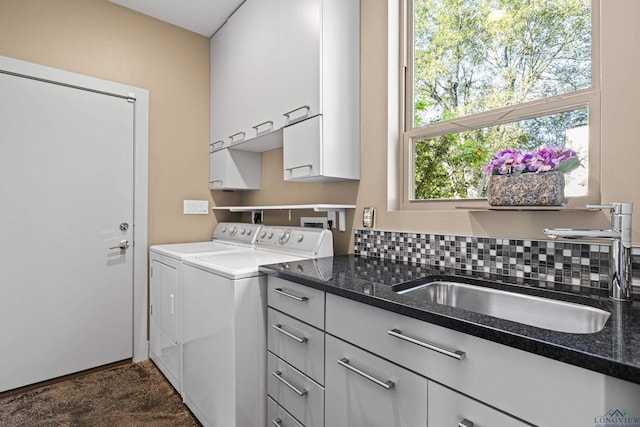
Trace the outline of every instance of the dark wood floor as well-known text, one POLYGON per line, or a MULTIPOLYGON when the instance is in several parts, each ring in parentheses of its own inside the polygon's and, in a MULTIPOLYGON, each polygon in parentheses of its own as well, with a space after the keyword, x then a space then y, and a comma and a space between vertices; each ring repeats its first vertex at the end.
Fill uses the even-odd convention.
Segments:
POLYGON ((151 361, 146 361, 138 364, 129 363, 66 379, 62 381, 22 390, 18 393, 10 393, 0 394, 0 426, 11 427, 98 426, 110 426, 196 427, 200 425, 183 403, 180 397, 151 361))

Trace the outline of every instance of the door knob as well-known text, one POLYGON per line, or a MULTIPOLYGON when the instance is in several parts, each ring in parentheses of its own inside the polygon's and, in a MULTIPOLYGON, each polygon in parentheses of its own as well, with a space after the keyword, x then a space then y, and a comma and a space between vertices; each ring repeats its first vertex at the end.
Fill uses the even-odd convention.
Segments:
POLYGON ((130 245, 131 244, 127 241, 129 240, 121 240, 118 246, 115 246, 108 249, 119 249, 123 250, 127 249, 130 245))

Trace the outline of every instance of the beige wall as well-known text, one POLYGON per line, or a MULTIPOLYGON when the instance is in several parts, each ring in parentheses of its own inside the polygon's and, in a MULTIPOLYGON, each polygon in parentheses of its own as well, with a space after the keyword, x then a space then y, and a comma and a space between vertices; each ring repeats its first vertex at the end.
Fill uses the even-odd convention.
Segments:
MULTIPOLYGON (((204 240, 209 237, 215 222, 214 215, 182 215, 182 199, 212 200, 208 185, 209 95, 209 40, 196 34, 142 15, 104 0, 1 0, 0 5, 0 55, 6 56, 149 89, 150 95, 149 166, 149 244, 169 242, 204 240)), ((226 194, 219 198, 224 203, 236 203, 236 194, 226 194)))
MULTIPOLYGON (((609 218, 600 212, 471 212, 460 210, 404 212, 387 209, 388 188, 387 137, 397 119, 393 93, 397 84, 388 72, 397 59, 389 58, 387 22, 395 17, 387 9, 396 0, 362 0, 361 111, 362 176, 360 181, 329 184, 285 183, 282 178, 282 150, 274 150, 263 155, 263 190, 243 193, 209 192, 208 187, 209 43, 208 39, 101 0, 0 0, 0 54, 150 89, 150 146, 149 229, 150 243, 202 240, 208 237, 216 220, 239 218, 221 212, 206 216, 182 216, 182 199, 207 199, 219 204, 357 203, 357 209, 348 213, 346 233, 335 232, 336 253, 352 252, 353 227, 361 227, 362 207, 377 207, 377 229, 499 236, 544 238, 540 230, 547 226, 606 227, 609 218)), ((635 166, 640 154, 640 145, 635 127, 640 113, 640 85, 636 78, 640 65, 640 52, 637 48, 640 37, 640 2, 636 0, 604 0, 602 15, 603 41, 602 66, 602 138, 603 144, 602 202, 633 201, 638 212, 634 225, 634 243, 640 242, 640 169, 635 166)), ((288 211, 266 213, 266 223, 289 223, 288 211)), ((290 224, 298 224, 298 215, 293 212, 290 224)), ((319 216, 311 211, 302 215, 319 216)))

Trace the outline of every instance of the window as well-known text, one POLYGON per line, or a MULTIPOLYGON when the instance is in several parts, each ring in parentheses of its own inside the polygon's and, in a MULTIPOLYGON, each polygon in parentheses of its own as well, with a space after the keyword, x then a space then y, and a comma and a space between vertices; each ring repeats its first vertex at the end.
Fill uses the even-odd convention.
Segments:
POLYGON ((597 49, 597 1, 587 0, 408 0, 408 64, 405 116, 405 207, 415 201, 439 199, 481 199, 485 196, 486 179, 482 174, 482 167, 499 151, 509 148, 527 150, 546 145, 567 145, 580 155, 582 166, 568 177, 567 196, 595 199, 599 198, 595 175, 598 169, 599 125, 599 101, 597 61, 593 59, 597 49))

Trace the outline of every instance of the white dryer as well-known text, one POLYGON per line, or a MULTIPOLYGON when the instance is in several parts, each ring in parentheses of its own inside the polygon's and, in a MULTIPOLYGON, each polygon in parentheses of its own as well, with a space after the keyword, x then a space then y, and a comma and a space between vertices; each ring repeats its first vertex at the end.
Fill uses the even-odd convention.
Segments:
POLYGON ((333 256, 333 244, 331 231, 314 228, 292 228, 263 226, 256 241, 254 250, 192 256, 184 258, 183 279, 183 386, 185 403, 205 427, 222 426, 265 427, 266 421, 266 276, 259 272, 259 265, 290 262, 310 258, 333 256))
POLYGON ((150 247, 150 357, 182 397, 182 354, 181 321, 181 290, 182 258, 199 254, 223 253, 249 249, 253 248, 260 225, 236 223, 219 223, 213 233, 211 241, 160 245, 150 247))

